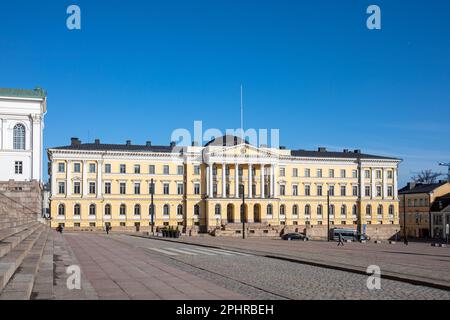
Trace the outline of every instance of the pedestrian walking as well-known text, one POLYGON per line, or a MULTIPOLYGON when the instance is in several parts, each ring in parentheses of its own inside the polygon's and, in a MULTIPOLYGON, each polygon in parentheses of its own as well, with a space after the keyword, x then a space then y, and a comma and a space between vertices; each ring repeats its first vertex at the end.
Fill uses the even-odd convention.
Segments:
POLYGON ((338 239, 339 237, 338 246, 342 245, 343 247, 344 245, 342 234, 339 233, 338 239))
POLYGON ((110 227, 108 224, 105 226, 105 230, 107 234, 109 234, 110 228, 110 227))

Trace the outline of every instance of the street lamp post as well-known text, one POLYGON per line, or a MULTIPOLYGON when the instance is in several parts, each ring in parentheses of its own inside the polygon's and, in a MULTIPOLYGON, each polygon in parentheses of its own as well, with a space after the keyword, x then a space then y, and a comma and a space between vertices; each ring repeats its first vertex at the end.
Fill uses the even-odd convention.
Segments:
POLYGON ((151 230, 153 237, 154 235, 154 181, 152 177, 151 181, 151 185, 150 189, 151 193, 151 210, 150 208, 151 212, 151 230))
POLYGON ((242 201, 241 212, 242 230, 242 238, 245 239, 245 190, 244 185, 241 185, 242 201))

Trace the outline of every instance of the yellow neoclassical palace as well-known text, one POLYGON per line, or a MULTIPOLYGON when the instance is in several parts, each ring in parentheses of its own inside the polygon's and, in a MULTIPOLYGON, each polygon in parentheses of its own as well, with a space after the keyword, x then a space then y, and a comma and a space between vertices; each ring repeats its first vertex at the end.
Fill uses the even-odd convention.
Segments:
POLYGON ((252 145, 235 136, 225 136, 213 140, 203 146, 176 147, 172 144, 167 146, 135 145, 129 141, 125 144, 84 143, 73 137, 70 145, 47 149, 51 167, 51 215, 53 228, 62 223, 67 228, 83 229, 102 228, 108 223, 115 230, 125 229, 148 230, 152 222, 151 197, 153 187, 154 214, 153 218, 154 226, 174 226, 187 233, 213 232, 217 235, 235 235, 241 232, 243 218, 249 235, 274 235, 281 231, 308 231, 311 235, 326 236, 326 227, 329 218, 331 225, 363 229, 369 234, 381 238, 390 237, 399 230, 397 179, 399 159, 363 154, 360 150, 332 152, 320 147, 317 151, 295 150, 252 145), (242 215, 242 192, 245 203, 242 215))

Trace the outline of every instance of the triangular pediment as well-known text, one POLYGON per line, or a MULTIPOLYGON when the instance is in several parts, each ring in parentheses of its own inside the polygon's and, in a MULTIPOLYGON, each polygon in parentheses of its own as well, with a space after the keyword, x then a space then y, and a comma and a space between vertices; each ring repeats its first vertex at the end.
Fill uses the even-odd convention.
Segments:
POLYGON ((264 148, 260 148, 247 144, 238 144, 240 145, 231 146, 215 147, 211 147, 204 151, 206 155, 211 158, 215 157, 234 158, 277 158, 279 155, 271 150, 264 148))

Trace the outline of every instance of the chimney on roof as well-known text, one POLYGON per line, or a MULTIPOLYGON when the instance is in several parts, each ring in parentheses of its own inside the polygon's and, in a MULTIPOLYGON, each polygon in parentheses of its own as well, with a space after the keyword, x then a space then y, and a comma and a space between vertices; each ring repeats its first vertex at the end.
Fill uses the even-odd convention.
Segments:
POLYGON ((146 141, 146 146, 149 147, 152 145, 151 141, 146 141))
POLYGON ((175 147, 176 143, 173 141, 170 142, 170 147, 175 147))
POLYGON ((344 153, 348 153, 349 151, 349 149, 344 149, 343 151, 344 153))
POLYGON ((416 182, 408 182, 407 185, 408 190, 411 190, 415 188, 416 186, 416 182))
POLYGON ((282 150, 286 150, 286 147, 284 146, 280 146, 279 149, 282 150))
POLYGON ((80 144, 82 142, 76 137, 72 137, 71 140, 71 146, 75 146, 80 144))
POLYGON ((194 146, 198 146, 198 142, 196 141, 192 141, 191 145, 194 146))
POLYGON ((126 145, 129 146, 131 145, 131 140, 126 140, 126 145))
POLYGON ((354 153, 359 154, 361 154, 361 150, 360 149, 356 149, 355 148, 354 153))
POLYGON ((319 147, 318 150, 318 152, 325 152, 328 150, 324 147, 319 147))
POLYGON ((95 139, 95 144, 98 145, 100 144, 100 139, 95 139))

